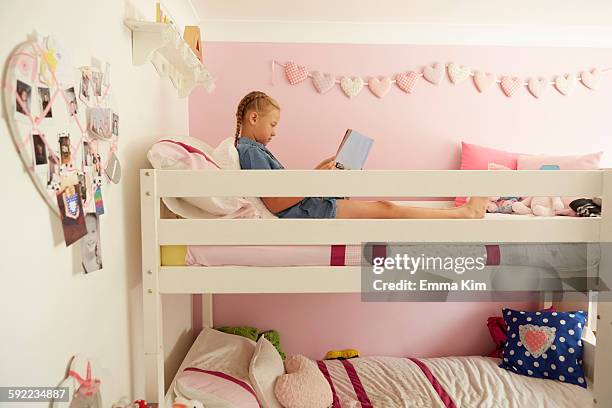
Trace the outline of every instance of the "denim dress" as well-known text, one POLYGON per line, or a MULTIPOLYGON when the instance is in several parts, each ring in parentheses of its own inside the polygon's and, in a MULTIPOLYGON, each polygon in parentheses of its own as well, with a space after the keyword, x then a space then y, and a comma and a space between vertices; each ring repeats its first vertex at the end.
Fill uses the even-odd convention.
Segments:
MULTIPOLYGON (((264 145, 251 139, 244 137, 239 137, 237 144, 237 148, 239 156, 241 169, 259 169, 268 170, 285 169, 282 165, 264 145)), ((337 207, 336 199, 329 197, 306 197, 296 204, 276 214, 279 218, 335 218, 337 207)))

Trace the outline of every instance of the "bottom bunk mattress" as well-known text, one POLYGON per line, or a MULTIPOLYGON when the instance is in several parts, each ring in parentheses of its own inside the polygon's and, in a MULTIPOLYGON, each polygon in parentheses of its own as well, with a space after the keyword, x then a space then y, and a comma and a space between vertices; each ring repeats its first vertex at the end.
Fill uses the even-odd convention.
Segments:
POLYGON ((590 390, 574 385, 551 380, 532 378, 512 373, 498 367, 499 360, 486 357, 451 357, 420 359, 389 357, 367 357, 347 360, 327 360, 318 362, 319 368, 330 384, 334 398, 333 408, 393 408, 397 407, 414 408, 521 408, 529 407, 546 408, 585 408, 593 406, 593 396, 590 390))

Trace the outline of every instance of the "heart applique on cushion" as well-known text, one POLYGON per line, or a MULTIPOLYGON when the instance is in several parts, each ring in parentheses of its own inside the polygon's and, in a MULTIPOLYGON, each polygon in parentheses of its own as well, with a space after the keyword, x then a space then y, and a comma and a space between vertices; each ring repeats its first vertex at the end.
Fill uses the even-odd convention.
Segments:
POLYGON ((289 83, 293 85, 300 83, 308 78, 308 72, 305 66, 298 65, 293 62, 288 62, 285 67, 285 73, 289 83))
POLYGON ((493 84, 497 79, 495 74, 491 74, 480 71, 476 71, 474 74, 474 81, 475 85, 479 92, 483 92, 493 84))
POLYGON ((549 81, 545 78, 530 78, 528 82, 528 89, 534 97, 539 98, 548 88, 549 81))
POLYGON ((444 76, 445 66, 440 63, 436 63, 432 66, 425 67, 423 71, 423 75, 425 79, 433 84, 439 84, 444 76))
POLYGON ((529 324, 519 326, 519 337, 524 346, 531 354, 535 358, 539 357, 549 349, 554 341, 556 334, 556 327, 538 326, 529 324))
POLYGON ((583 71, 581 74, 581 80, 583 84, 587 87, 592 90, 596 89, 598 85, 600 80, 601 72, 599 69, 594 69, 590 71, 583 71))
POLYGON ((360 93, 364 85, 363 79, 359 77, 352 78, 346 77, 342 77, 340 84, 342 89, 346 95, 350 98, 354 97, 360 93))
POLYGON ((368 86, 370 90, 373 94, 379 98, 385 97, 390 88, 391 82, 390 78, 386 77, 382 77, 378 78, 374 77, 370 77, 368 81, 368 86))
POLYGON ((452 83, 457 84, 466 80, 470 76, 471 70, 469 67, 464 66, 451 62, 448 66, 448 74, 449 78, 452 83))
POLYGON ((419 74, 411 70, 410 72, 398 74, 395 78, 397 86, 403 91, 407 93, 411 93, 419 77, 419 74))
POLYGON ((323 94, 327 92, 332 89, 335 84, 335 77, 330 74, 324 74, 318 71, 314 71, 312 74, 312 80, 315 87, 319 93, 323 94))

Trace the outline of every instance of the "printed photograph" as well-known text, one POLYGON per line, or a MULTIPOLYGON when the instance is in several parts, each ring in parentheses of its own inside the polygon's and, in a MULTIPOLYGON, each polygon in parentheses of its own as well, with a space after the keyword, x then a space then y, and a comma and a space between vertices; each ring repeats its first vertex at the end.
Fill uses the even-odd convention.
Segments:
POLYGON ((19 80, 17 80, 16 85, 17 96, 16 99, 16 110, 17 112, 27 116, 31 111, 31 107, 32 87, 26 83, 19 80))
POLYGON ((102 73, 98 72, 92 72, 92 82, 94 93, 97 96, 102 96, 102 73))
POLYGON ((99 219, 97 214, 92 212, 85 215, 85 221, 87 232, 81 242, 82 267, 84 273, 90 273, 102 269, 103 265, 102 262, 101 245, 99 227, 99 219))
POLYGON ((58 205, 61 218, 66 246, 69 246, 87 234, 87 230, 83 212, 79 186, 77 184, 67 186, 57 194, 58 205))
POLYGON ((111 113, 110 109, 106 108, 89 108, 88 111, 88 128, 91 134, 95 137, 104 139, 108 139, 112 137, 110 119, 111 113))
POLYGON ((91 71, 87 69, 83 69, 81 72, 80 94, 80 99, 86 103, 89 101, 91 89, 90 90, 91 78, 91 71))
POLYGON ((38 90, 40 102, 41 115, 42 117, 43 113, 45 118, 52 118, 52 109, 49 105, 51 101, 51 97, 50 88, 46 87, 38 87, 38 90), (44 114, 48 106, 49 106, 48 110, 46 114, 44 114))
POLYGON ((75 92, 74 87, 70 87, 65 90, 66 97, 68 102, 68 109, 70 116, 74 116, 78 113, 78 109, 77 100, 75 92))
POLYGON ((48 156, 48 169, 47 188, 53 190, 58 190, 60 186, 59 167, 58 158, 53 155, 51 152, 48 156))
POLYGON ((66 135, 66 136, 59 136, 60 154, 60 160, 61 160, 60 164, 63 166, 70 166, 71 162, 72 162, 71 151, 70 137, 66 135))
POLYGON ((33 141, 34 157, 35 166, 47 164, 47 151, 46 146, 40 134, 33 134, 32 137, 33 141))
POLYGON ((92 150, 89 142, 87 141, 83 141, 83 167, 91 166, 92 164, 92 150))
POLYGON ((117 114, 113 112, 112 115, 112 134, 118 136, 118 123, 119 119, 117 114))
POLYGON ((80 192, 83 203, 87 203, 87 187, 85 175, 83 172, 78 172, 77 175, 79 182, 80 192))

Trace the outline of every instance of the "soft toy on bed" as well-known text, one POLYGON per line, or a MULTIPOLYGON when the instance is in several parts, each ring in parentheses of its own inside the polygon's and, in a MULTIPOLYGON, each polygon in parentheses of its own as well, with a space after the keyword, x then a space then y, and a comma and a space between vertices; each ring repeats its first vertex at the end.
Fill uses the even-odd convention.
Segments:
POLYGON ((291 355, 285 361, 285 367, 287 374, 284 374, 277 378, 274 388, 274 393, 279 403, 285 408, 326 408, 331 406, 333 402, 333 398, 330 386, 315 362, 304 356, 298 355, 291 355))
POLYGON ((521 201, 514 203, 512 206, 513 211, 518 214, 525 215, 532 214, 536 216, 570 215, 564 205, 560 197, 529 197, 521 201))
MULTIPOLYGON (((495 196, 493 197, 489 197, 489 202, 487 205, 486 211, 489 213, 500 213, 509 214, 513 213, 513 204, 521 200, 521 197, 510 196, 504 197, 495 196)), ((488 163, 488 170, 513 170, 506 166, 493 163, 488 163)))

